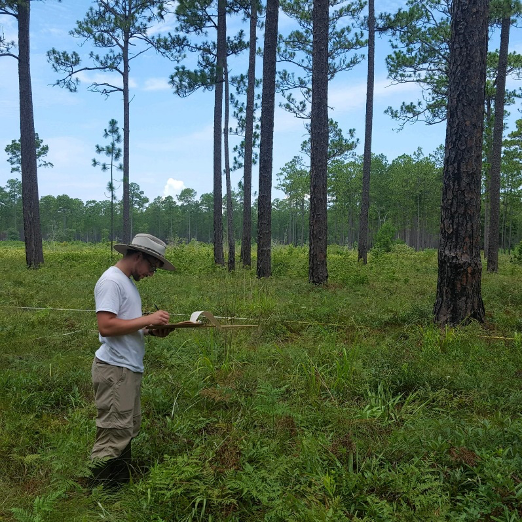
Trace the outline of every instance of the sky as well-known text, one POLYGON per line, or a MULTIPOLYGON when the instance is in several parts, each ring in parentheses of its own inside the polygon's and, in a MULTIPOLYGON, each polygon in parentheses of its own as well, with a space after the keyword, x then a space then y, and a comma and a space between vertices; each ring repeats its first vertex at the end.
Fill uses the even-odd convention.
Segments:
MULTIPOLYGON (((60 78, 47 61, 46 53, 53 47, 60 51, 77 52, 85 58, 91 49, 69 33, 94 2, 88 0, 47 0, 31 3, 31 66, 35 129, 49 150, 46 160, 54 164, 54 168, 39 168, 39 196, 65 194, 84 201, 109 199, 107 184, 111 175, 92 166, 92 159, 104 160, 94 152, 97 144, 104 146, 109 142, 102 137, 110 119, 115 118, 123 128, 123 98, 118 92, 107 97, 87 90, 91 82, 105 78, 99 72, 81 73, 79 89, 75 94, 53 84, 60 78)), ((213 92, 198 91, 187 98, 179 98, 168 84, 169 75, 174 71, 175 64, 149 51, 131 62, 130 155, 130 181, 138 184, 149 200, 170 195, 175 198, 184 187, 194 189, 198 197, 213 190, 213 92)), ((421 147, 426 156, 444 143, 445 125, 428 126, 422 123, 407 126, 399 132, 398 123, 383 113, 388 106, 398 107, 402 101, 417 100, 419 92, 413 85, 392 85, 387 76, 385 57, 389 50, 388 40, 377 38, 373 135, 372 148, 374 153, 385 155, 390 161, 403 154, 411 154, 421 147)), ((365 108, 367 65, 364 61, 352 70, 339 74, 329 86, 330 117, 336 120, 345 132, 353 128, 359 141, 357 152, 362 154, 364 142, 365 108)), ((8 179, 20 177, 18 173, 11 173, 4 147, 19 137, 19 115, 17 61, 4 56, 0 60, 0 186, 4 187, 8 179)), ((301 143, 306 139, 303 122, 276 106, 274 137, 273 182, 277 185, 277 172, 299 152, 301 143)), ((12 17, 1 16, 0 30, 8 40, 16 40, 16 26, 12 17)), ((522 54, 522 37, 520 29, 513 29, 509 48, 522 54)), ((165 33, 174 28, 175 20, 170 16, 163 25, 151 29, 155 33, 165 33)), ((280 14, 279 32, 290 31, 292 21, 280 14)), ((405 3, 401 0, 388 0, 386 10, 392 12, 405 3)), ((241 170, 232 173, 232 184, 235 188, 243 175, 241 170)), ((253 192, 258 190, 257 168, 253 169, 253 192)), ((262 60, 259 56, 256 66, 257 77, 261 74, 262 60)), ((242 63, 232 64, 232 74, 240 71, 242 63)), ((117 197, 121 197, 121 182, 116 181, 117 197)), ((283 197, 282 193, 274 188, 273 197, 283 197)), ((522 82, 507 84, 510 88, 522 86, 522 82)), ((511 112, 519 116, 516 108, 510 107, 511 112)), ((498 49, 498 41, 491 44, 498 49)))

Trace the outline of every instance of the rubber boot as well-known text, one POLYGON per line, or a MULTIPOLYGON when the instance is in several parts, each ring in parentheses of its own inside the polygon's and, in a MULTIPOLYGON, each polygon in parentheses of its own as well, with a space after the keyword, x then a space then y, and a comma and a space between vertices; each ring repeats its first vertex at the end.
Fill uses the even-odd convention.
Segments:
POLYGON ((130 441, 119 457, 115 458, 99 463, 93 470, 91 482, 91 487, 95 487, 101 485, 105 490, 115 491, 119 489, 130 481, 131 455, 131 443, 130 441))
POLYGON ((131 475, 131 462, 132 458, 131 443, 130 441, 121 454, 116 460, 113 479, 116 484, 118 488, 125 484, 129 483, 131 475))
POLYGON ((118 459, 115 458, 104 461, 102 461, 96 464, 92 471, 92 476, 90 482, 90 486, 93 488, 101 485, 104 489, 111 490, 116 489, 116 484, 114 480, 115 473, 118 459))

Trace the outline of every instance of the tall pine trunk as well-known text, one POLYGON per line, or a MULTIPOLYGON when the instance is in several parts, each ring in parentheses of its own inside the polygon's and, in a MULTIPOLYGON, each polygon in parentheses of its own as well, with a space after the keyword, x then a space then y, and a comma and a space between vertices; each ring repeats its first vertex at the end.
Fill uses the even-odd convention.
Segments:
POLYGON ((217 55, 217 62, 215 92, 214 121, 214 164, 213 168, 214 176, 213 190, 214 206, 214 262, 219 265, 224 265, 223 239, 222 194, 222 142, 223 104, 223 85, 224 71, 226 56, 226 0, 218 0, 217 55))
POLYGON ((30 69, 30 0, 18 2, 18 44, 19 48, 18 63, 20 114, 22 195, 25 246, 26 252, 26 263, 29 268, 37 268, 44 262, 40 220, 37 172, 37 159, 35 143, 35 136, 31 78, 30 69))
POLYGON ((510 18, 510 13, 506 13, 502 20, 497 81, 495 99, 495 108, 491 164, 490 175, 490 210, 488 247, 487 254, 487 268, 488 272, 498 272, 498 258, 500 227, 500 188, 502 145, 504 118, 504 107, 508 59, 509 37, 511 21, 510 18))
POLYGON ((269 277, 271 273, 271 200, 273 155, 273 141, 275 101, 276 59, 278 28, 279 0, 267 0, 263 61, 263 80, 261 118, 260 146, 259 181, 258 215, 257 266, 257 278, 269 277))
POLYGON ((250 14, 249 59, 247 91, 247 99, 245 117, 245 136, 243 194, 243 222, 241 248, 241 252, 240 257, 244 267, 251 267, 252 218, 252 197, 251 193, 252 189, 252 169, 253 147, 254 114, 255 96, 255 71, 256 49, 257 11, 257 0, 251 0, 250 14))
POLYGON ((454 0, 451 27, 448 103, 439 249, 438 254, 438 276, 436 301, 434 307, 435 322, 442 325, 455 325, 473 319, 483 322, 485 313, 481 292, 480 223, 480 194, 484 114, 489 0, 454 0))
POLYGON ((231 271, 235 270, 235 244, 233 220, 233 210, 232 191, 229 153, 229 111, 230 99, 229 88, 228 65, 226 63, 224 76, 225 78, 225 101, 224 136, 225 169, 226 181, 226 188, 227 194, 226 198, 227 210, 227 226, 228 248, 228 270, 231 271))
POLYGON ((363 162, 363 177, 359 231, 358 254, 358 260, 362 260, 364 265, 367 263, 368 241, 368 229, 370 194, 370 182, 372 143, 373 113, 375 49, 375 23, 374 0, 368 0, 368 67, 365 128, 365 138, 363 162))
POLYGON ((328 159, 328 44, 329 4, 328 0, 314 0, 313 9, 313 40, 312 63, 312 96, 311 119, 311 161, 310 184, 310 208, 309 281, 314 284, 324 284, 328 281, 327 258, 327 181, 328 159))
POLYGON ((130 107, 129 84, 129 35, 127 31, 124 38, 123 61, 123 93, 124 115, 123 142, 123 192, 122 196, 123 212, 123 242, 129 244, 131 240, 130 211, 130 183, 129 179, 130 169, 130 107))

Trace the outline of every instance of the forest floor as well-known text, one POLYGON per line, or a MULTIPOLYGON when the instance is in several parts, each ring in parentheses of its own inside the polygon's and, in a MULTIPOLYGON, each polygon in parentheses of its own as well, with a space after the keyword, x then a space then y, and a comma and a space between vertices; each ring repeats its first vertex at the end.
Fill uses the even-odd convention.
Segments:
POLYGON ((437 251, 416 252, 398 244, 391 253, 370 254, 367 266, 357 262, 357 252, 333 246, 328 255, 329 283, 321 288, 308 284, 308 254, 305 248, 273 247, 273 277, 259 281, 253 270, 237 269, 233 274, 213 265, 212 246, 194 243, 169 247, 167 255, 178 271, 163 272, 138 283, 144 311, 154 311, 155 304, 171 313, 172 323, 188 319, 195 310, 210 310, 222 324, 256 324, 256 328, 234 329, 205 328, 176 330, 165 339, 147 338, 142 398, 143 427, 133 446, 134 466, 132 482, 115 494, 88 487, 89 455, 95 432, 90 370, 94 352, 98 347, 93 289, 100 274, 119 257, 107 245, 45 244, 45 264, 38 270, 27 270, 22 243, 4 243, 0 249, 0 315, 0 521, 67 522, 94 521, 166 522, 181 521, 522 521, 522 266, 501 254, 499 274, 482 273, 482 289, 487 323, 440 329, 432 323, 437 276, 437 251))

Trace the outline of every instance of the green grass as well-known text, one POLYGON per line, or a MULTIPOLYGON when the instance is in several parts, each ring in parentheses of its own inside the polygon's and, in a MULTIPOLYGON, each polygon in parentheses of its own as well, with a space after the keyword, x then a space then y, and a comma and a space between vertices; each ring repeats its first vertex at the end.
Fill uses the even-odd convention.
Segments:
POLYGON ((258 329, 220 332, 214 329, 178 330, 165 339, 148 339, 143 390, 143 426, 132 448, 135 456, 133 482, 116 495, 88 489, 89 454, 94 438, 94 409, 90 378, 91 359, 98 346, 93 294, 95 280, 116 258, 106 245, 46 244, 44 266, 39 270, 26 270, 22 243, 3 243, 0 252, 3 275, 0 293, 0 521, 114 521, 146 522, 197 521, 522 521, 522 266, 501 255, 499 274, 483 274, 483 290, 488 323, 441 331, 431 323, 437 276, 436 251, 416 252, 403 247, 370 259, 368 266, 358 265, 356 252, 336 247, 329 252, 329 285, 320 289, 307 283, 307 249, 277 246, 273 253, 273 278, 257 281, 254 271, 237 270, 233 275, 213 266, 211 247, 197 243, 169 248, 168 255, 178 269, 175 273, 160 272, 139 284, 144 310, 152 312, 155 303, 171 312, 173 321, 187 319, 194 310, 209 310, 219 317, 236 317, 235 323, 260 324, 258 329))

